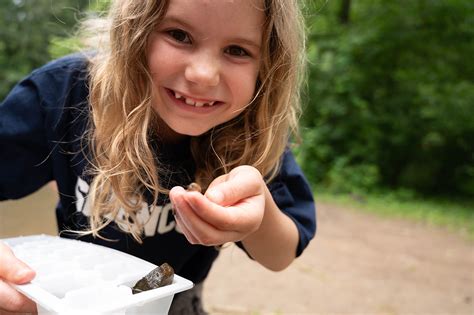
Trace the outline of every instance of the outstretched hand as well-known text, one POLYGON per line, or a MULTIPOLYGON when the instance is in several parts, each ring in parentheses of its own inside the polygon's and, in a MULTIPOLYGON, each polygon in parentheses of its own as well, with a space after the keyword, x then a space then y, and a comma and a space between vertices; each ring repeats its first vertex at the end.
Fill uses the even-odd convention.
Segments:
POLYGON ((204 195, 195 191, 187 191, 181 187, 174 187, 170 192, 170 199, 175 210, 176 222, 190 243, 212 246, 230 242, 240 241, 258 229, 262 221, 265 207, 265 184, 259 171, 252 166, 239 166, 230 172, 217 178, 212 182, 204 195))

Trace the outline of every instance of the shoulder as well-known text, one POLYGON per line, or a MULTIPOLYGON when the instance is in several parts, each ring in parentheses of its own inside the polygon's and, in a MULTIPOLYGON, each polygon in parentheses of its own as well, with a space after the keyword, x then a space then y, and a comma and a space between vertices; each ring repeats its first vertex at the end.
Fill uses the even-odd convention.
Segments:
POLYGON ((70 55, 52 61, 33 71, 26 79, 26 81, 31 83, 37 90, 42 98, 49 100, 58 100, 76 90, 85 90, 88 84, 88 63, 89 65, 87 55, 81 53, 70 55))
POLYGON ((52 61, 35 70, 31 73, 31 77, 39 77, 44 75, 57 74, 70 74, 80 72, 87 72, 88 62, 88 55, 83 53, 77 53, 75 54, 71 54, 52 61))
POLYGON ((72 106, 76 104, 82 104, 87 97, 88 93, 88 58, 86 54, 72 54, 52 61, 33 71, 20 82, 16 84, 1 104, 2 109, 15 109, 24 108, 26 112, 33 108, 45 110, 54 108, 55 109, 65 106, 72 106))
POLYGON ((54 137, 58 137, 63 133, 72 128, 71 121, 82 126, 73 126, 82 129, 87 119, 88 113, 89 78, 88 69, 89 59, 87 55, 83 53, 78 53, 59 58, 50 62, 35 70, 16 86, 9 97, 6 99, 5 103, 10 105, 15 104, 14 108, 22 109, 23 117, 30 111, 35 110, 41 113, 42 125, 47 127, 48 132, 58 133, 54 137))
POLYGON ((37 95, 39 101, 43 108, 52 108, 76 106, 83 104, 86 100, 89 92, 88 87, 89 76, 88 65, 88 56, 82 53, 79 53, 66 56, 52 61, 33 71, 22 83, 22 85, 30 87, 28 90, 37 95))

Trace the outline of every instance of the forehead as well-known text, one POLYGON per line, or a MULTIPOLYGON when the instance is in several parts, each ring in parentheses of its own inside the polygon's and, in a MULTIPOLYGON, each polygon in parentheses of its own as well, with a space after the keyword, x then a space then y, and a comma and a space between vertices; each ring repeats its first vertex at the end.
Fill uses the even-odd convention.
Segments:
POLYGON ((263 0, 170 0, 167 12, 164 19, 174 19, 181 20, 195 28, 204 31, 230 34, 234 33, 243 34, 248 36, 254 34, 261 36, 262 29, 265 17, 263 7, 263 0))

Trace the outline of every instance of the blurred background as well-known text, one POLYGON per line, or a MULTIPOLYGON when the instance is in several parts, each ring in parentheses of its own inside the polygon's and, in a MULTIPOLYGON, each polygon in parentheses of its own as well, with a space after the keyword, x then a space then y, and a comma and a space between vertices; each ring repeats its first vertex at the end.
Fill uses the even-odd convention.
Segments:
MULTIPOLYGON (((474 2, 470 0, 410 0, 392 1, 370 0, 312 0, 303 2, 308 35, 307 50, 308 78, 304 94, 305 107, 301 122, 301 139, 294 149, 299 162, 313 186, 318 204, 318 234, 305 253, 288 270, 277 274, 266 271, 247 259, 237 248, 231 247, 223 251, 205 286, 207 308, 214 314, 319 314, 323 313, 408 314, 474 314, 474 2)), ((79 42, 75 36, 79 21, 107 9, 108 0, 2 0, 0 6, 0 100, 4 98, 13 85, 35 68, 53 59, 78 50, 79 42)), ((57 234, 53 209, 56 198, 53 184, 23 200, 0 202, 0 238, 39 233, 57 234)))

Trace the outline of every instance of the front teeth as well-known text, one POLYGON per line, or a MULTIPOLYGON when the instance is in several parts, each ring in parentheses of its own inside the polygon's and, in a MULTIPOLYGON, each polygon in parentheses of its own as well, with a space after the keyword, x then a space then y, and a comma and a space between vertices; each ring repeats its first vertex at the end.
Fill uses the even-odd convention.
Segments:
POLYGON ((191 99, 184 97, 180 94, 178 92, 174 92, 175 98, 178 99, 183 99, 186 104, 189 105, 197 107, 201 107, 205 105, 212 106, 214 105, 215 101, 207 102, 201 102, 195 101, 191 99))

